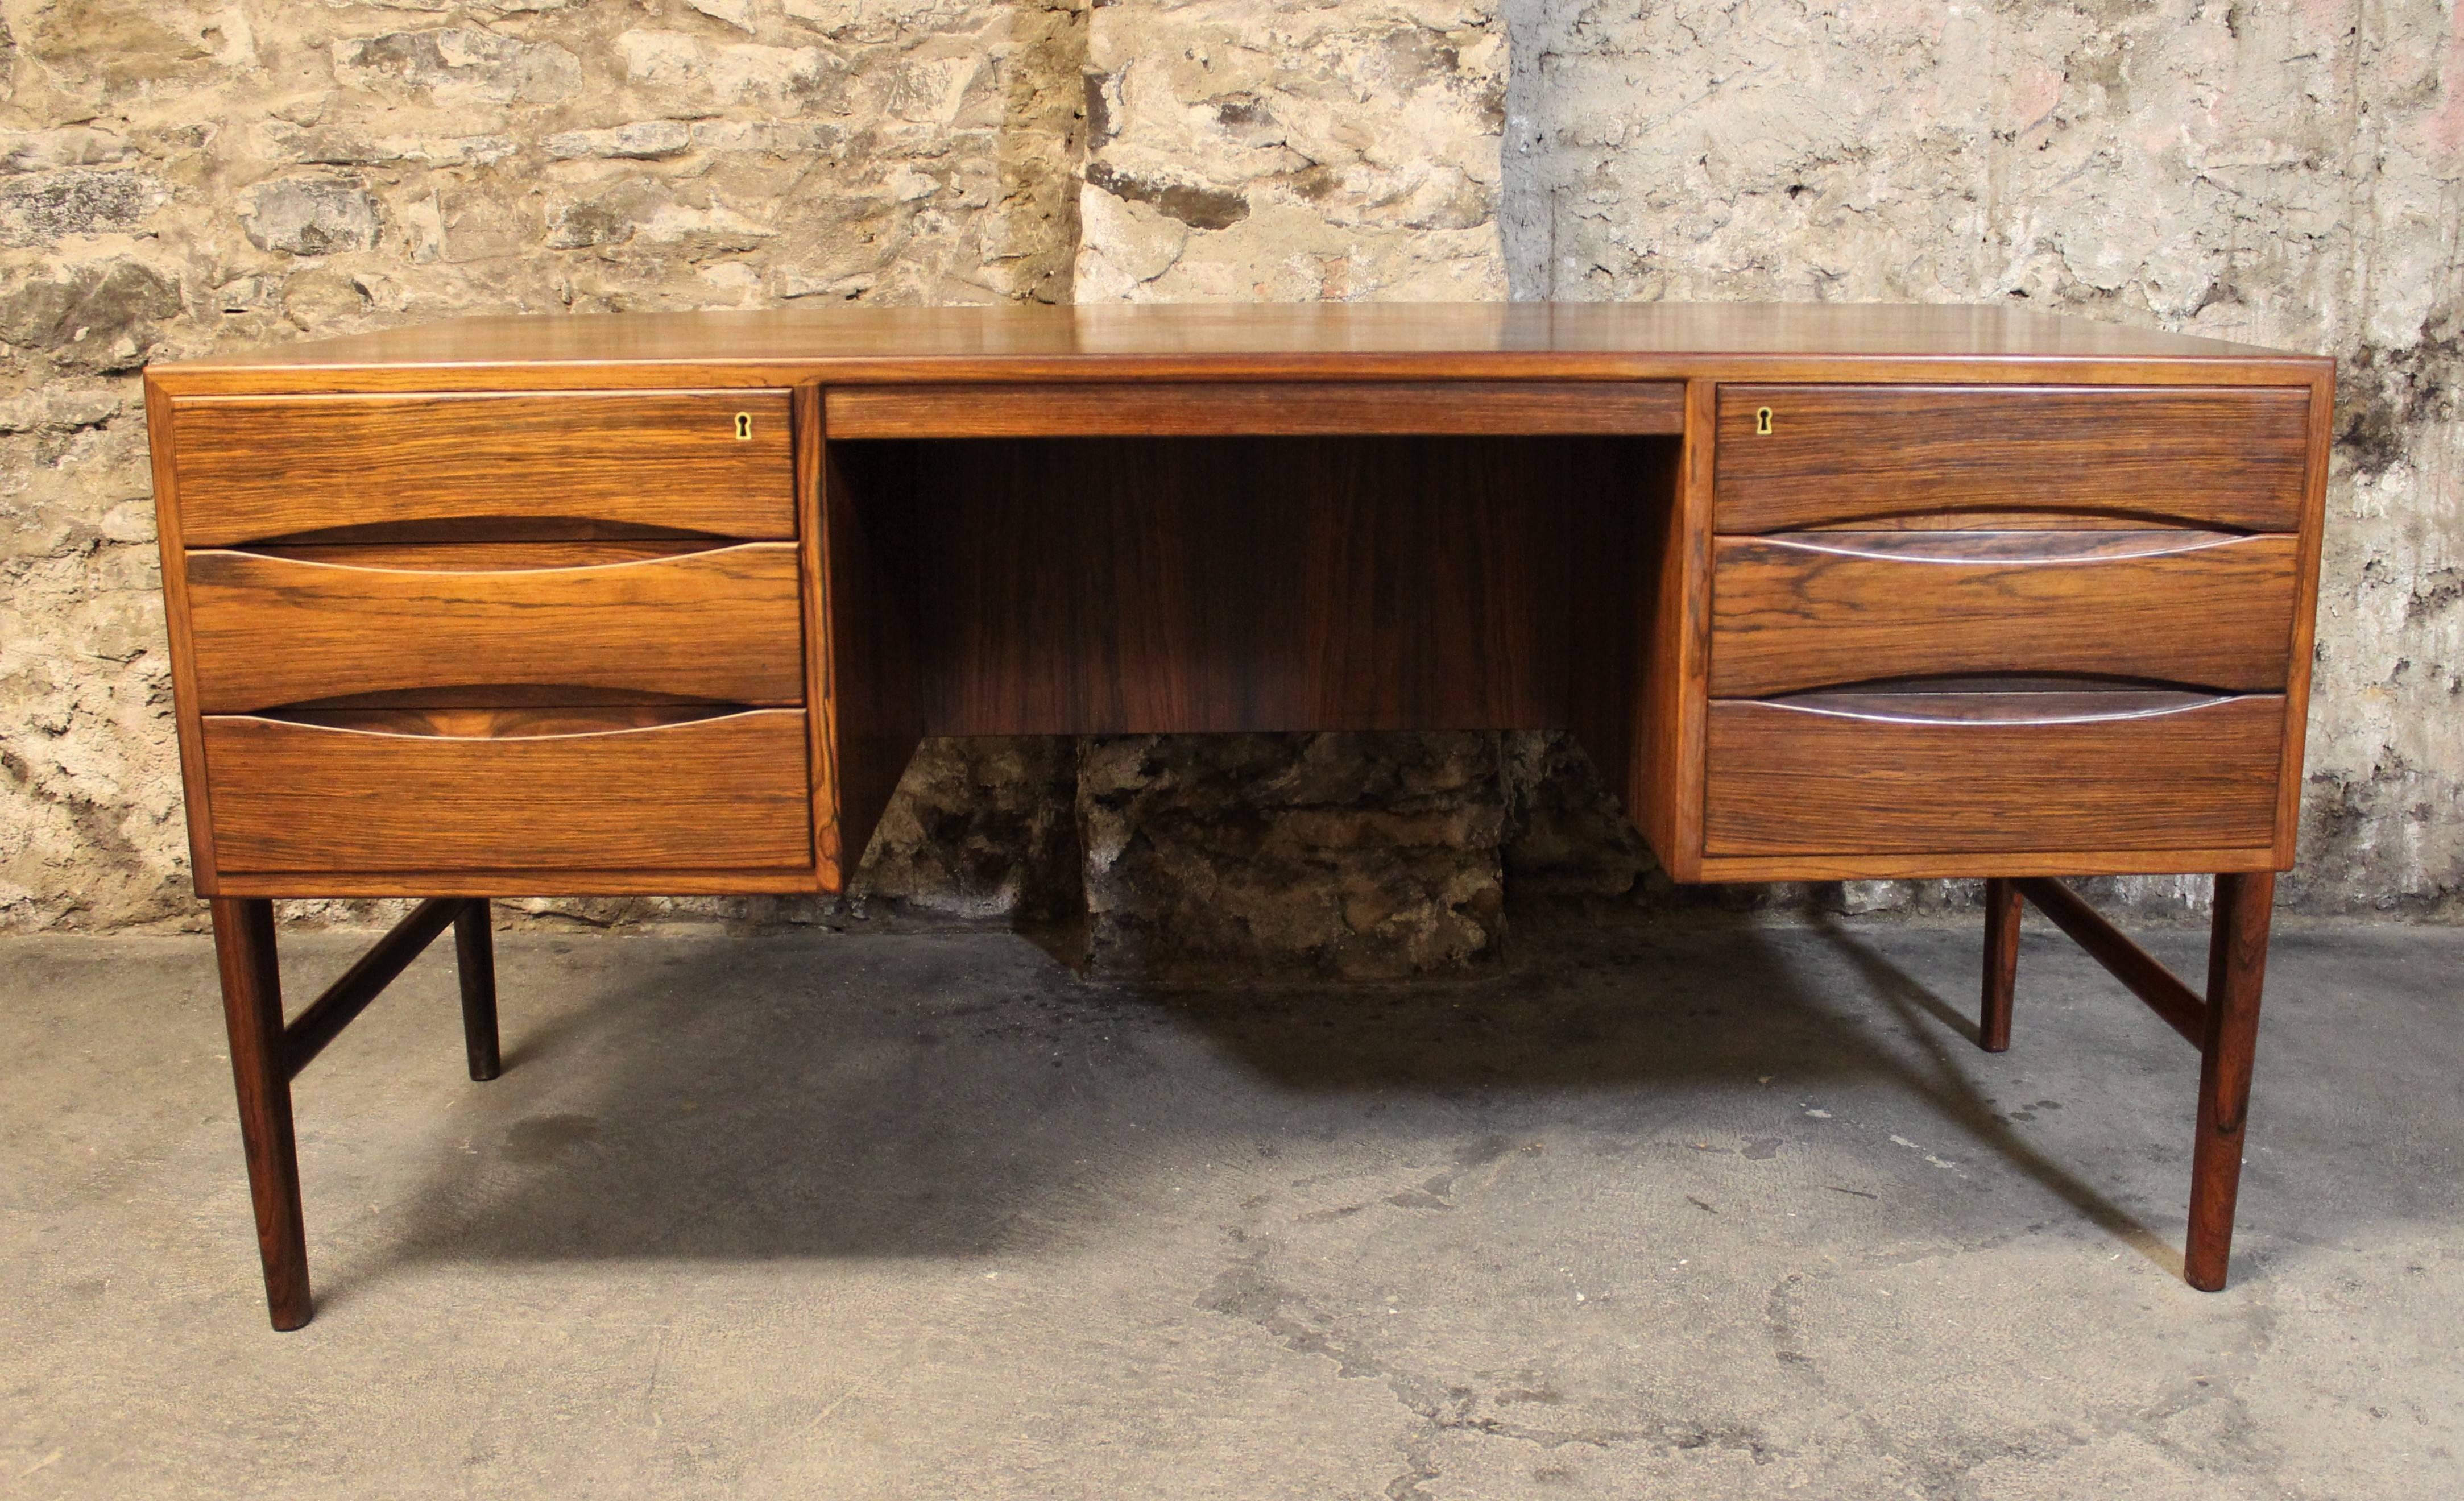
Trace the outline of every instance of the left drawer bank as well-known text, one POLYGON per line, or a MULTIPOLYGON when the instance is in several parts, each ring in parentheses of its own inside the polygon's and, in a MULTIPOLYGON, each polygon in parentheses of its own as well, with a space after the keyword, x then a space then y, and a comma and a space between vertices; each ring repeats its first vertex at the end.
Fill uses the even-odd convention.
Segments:
POLYGON ((816 888, 817 770, 806 671, 808 591, 789 393, 780 390, 590 391, 410 395, 173 396, 148 391, 190 832, 201 892, 224 895, 806 891, 816 888))

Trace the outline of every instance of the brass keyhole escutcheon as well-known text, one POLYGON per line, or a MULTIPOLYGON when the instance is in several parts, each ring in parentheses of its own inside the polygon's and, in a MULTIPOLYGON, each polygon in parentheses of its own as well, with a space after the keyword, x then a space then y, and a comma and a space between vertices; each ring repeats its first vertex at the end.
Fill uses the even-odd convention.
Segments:
POLYGON ((1773 429, 1773 411, 1769 406, 1758 408, 1756 415, 1756 435, 1771 435, 1773 429))
POLYGON ((735 436, 739 441, 749 441, 752 435, 752 416, 746 412, 740 412, 735 415, 735 436))

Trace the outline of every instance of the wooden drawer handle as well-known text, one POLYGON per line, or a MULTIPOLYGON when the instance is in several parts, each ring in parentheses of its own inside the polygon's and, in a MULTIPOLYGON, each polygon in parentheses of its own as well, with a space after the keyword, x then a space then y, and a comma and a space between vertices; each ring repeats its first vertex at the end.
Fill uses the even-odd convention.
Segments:
POLYGON ((790 544, 772 542, 737 542, 722 539, 692 541, 589 542, 450 542, 405 544, 277 544, 191 551, 187 557, 191 578, 209 584, 257 575, 247 560, 265 560, 355 573, 435 576, 578 575, 712 563, 727 563, 781 555, 790 544))
POLYGON ((2197 553, 2247 541, 2253 534, 2188 529, 2088 530, 1818 531, 1754 538, 1754 546, 1770 550, 1899 563, 1992 567, 2094 564, 2197 553))
POLYGON ((583 740, 656 734, 685 726, 739 718, 764 711, 750 707, 681 705, 616 705, 565 708, 444 708, 307 710, 278 714, 220 716, 219 719, 283 725, 325 733, 398 740, 583 740))
POLYGON ((2106 723, 2189 714, 2234 700, 2237 695, 2203 694, 2182 690, 2120 690, 1934 693, 1917 692, 1819 692, 1760 701, 1770 707, 1812 715, 1890 723, 1939 725, 1971 724, 1998 728, 2033 725, 2106 723))

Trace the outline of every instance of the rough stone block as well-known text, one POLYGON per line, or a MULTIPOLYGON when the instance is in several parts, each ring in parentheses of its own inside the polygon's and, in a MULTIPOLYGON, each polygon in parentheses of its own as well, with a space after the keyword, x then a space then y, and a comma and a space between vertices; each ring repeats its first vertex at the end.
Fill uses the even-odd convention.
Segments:
POLYGON ((372 249, 380 233, 381 216, 377 202, 359 180, 345 177, 292 177, 263 183, 240 195, 236 214, 248 240, 259 250, 304 256, 372 249))
POLYGON ((66 237, 127 232, 136 229, 169 201, 170 191, 160 178, 141 170, 73 167, 14 177, 0 183, 0 248, 51 247, 66 237))
POLYGON ((33 276, 0 296, 0 339, 11 344, 40 350, 64 369, 105 372, 130 369, 143 364, 153 348, 156 324, 182 312, 182 300, 177 283, 139 261, 121 257, 33 276))
POLYGON ((333 54, 336 76, 341 82, 359 87, 405 91, 440 106, 553 104, 570 99, 582 86, 579 57, 563 47, 550 42, 526 42, 482 30, 459 27, 421 32, 402 32, 335 42, 333 54))

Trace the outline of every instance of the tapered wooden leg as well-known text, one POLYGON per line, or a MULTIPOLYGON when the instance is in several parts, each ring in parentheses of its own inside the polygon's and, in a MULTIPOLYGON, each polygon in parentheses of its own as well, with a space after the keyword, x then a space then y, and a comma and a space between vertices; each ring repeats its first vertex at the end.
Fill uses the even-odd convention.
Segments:
POLYGON ((468 900, 455 917, 455 946, 470 1076, 474 1081, 492 1080, 501 1074, 496 997, 489 904, 483 897, 468 900))
POLYGON ((272 903, 268 900, 214 898, 210 904, 240 1121, 272 1325, 278 1331, 296 1330, 310 1321, 313 1309, 306 1256, 272 903))
POLYGON ((2185 1264, 2185 1280, 2202 1291, 2219 1291, 2226 1285, 2273 900, 2274 872, 2217 875, 2209 970, 2207 1012, 2185 1264))
POLYGON ((1986 908, 1982 996, 1979 1019, 1979 1044, 1986 1051, 2000 1052, 2010 1048, 2022 901, 2017 883, 2001 877, 1987 879, 1984 903, 1986 908))

